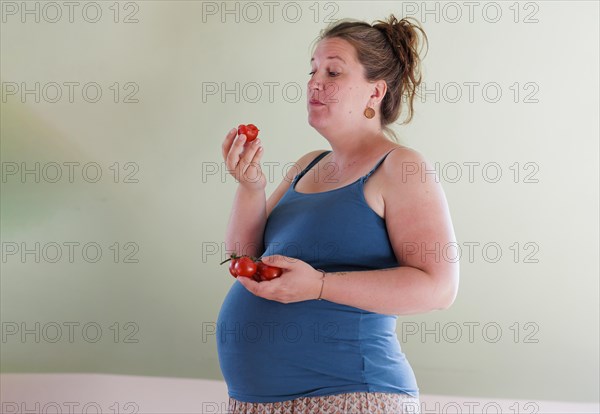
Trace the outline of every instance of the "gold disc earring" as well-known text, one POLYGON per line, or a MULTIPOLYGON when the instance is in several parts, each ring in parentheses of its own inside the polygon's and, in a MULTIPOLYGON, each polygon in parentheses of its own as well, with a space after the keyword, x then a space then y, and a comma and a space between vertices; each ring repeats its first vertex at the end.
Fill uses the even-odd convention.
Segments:
POLYGON ((372 119, 375 115, 375 111, 373 108, 369 107, 367 107, 364 111, 364 116, 369 119, 372 119))

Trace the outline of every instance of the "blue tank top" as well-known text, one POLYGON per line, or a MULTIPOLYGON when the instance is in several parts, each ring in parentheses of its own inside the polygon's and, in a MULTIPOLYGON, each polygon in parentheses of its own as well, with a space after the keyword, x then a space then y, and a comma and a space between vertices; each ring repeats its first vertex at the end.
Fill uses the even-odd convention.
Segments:
MULTIPOLYGON (((216 335, 219 363, 230 397, 246 402, 278 402, 302 397, 321 396, 352 392, 375 392, 404 393, 418 398, 419 391, 414 373, 400 346, 396 333, 397 315, 386 315, 324 300, 309 300, 286 304, 258 297, 250 292, 236 280, 225 297, 217 319, 216 335)), ((389 153, 384 156, 367 175, 344 187, 318 193, 300 193, 295 190, 296 183, 330 150, 318 156, 295 177, 288 190, 273 209, 266 222, 264 233, 265 255, 279 254, 303 260, 315 268, 331 272, 371 270, 399 266, 388 237, 384 220, 375 213, 366 202, 363 191, 364 184, 389 153)))

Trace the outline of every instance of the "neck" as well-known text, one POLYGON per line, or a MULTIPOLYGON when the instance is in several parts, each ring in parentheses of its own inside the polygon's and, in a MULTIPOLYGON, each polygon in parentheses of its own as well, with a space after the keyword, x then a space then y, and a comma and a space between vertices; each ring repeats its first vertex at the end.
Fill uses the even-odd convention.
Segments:
POLYGON ((332 148, 331 160, 342 170, 350 168, 361 160, 367 159, 379 154, 382 147, 390 144, 390 140, 380 130, 367 131, 360 133, 352 133, 352 135, 347 134, 337 137, 325 136, 332 148))

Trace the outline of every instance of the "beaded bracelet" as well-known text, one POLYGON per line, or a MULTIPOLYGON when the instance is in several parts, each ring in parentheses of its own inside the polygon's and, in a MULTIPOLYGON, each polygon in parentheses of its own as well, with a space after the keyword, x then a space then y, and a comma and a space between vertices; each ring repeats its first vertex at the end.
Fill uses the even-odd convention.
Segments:
POLYGON ((322 300, 321 297, 323 290, 325 279, 326 272, 320 269, 315 269, 317 270, 321 272, 322 272, 323 276, 321 280, 322 280, 322 283, 320 292, 318 297, 317 300, 322 300))

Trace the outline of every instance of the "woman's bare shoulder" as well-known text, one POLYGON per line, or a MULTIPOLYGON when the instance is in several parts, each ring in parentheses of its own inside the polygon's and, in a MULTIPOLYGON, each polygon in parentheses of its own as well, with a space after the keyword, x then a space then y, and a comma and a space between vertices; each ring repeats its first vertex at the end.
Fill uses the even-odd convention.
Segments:
POLYGON ((424 155, 416 149, 400 145, 395 145, 393 149, 389 154, 384 163, 384 169, 388 178, 397 178, 399 173, 406 175, 420 174, 423 173, 423 169, 429 169, 430 167, 424 155))
POLYGON ((396 144, 391 147, 395 150, 389 154, 391 158, 396 160, 400 159, 404 159, 408 160, 409 159, 413 161, 417 159, 424 160, 424 156, 417 150, 413 148, 398 144, 396 144))

